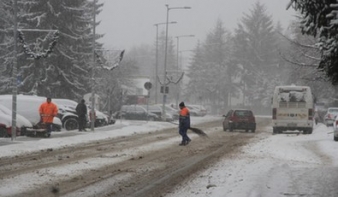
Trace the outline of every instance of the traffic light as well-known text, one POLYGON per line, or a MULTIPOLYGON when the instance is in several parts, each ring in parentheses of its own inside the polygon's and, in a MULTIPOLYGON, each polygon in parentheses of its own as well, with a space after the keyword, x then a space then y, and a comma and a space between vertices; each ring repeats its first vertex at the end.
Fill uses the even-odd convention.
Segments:
MULTIPOLYGON (((169 88, 167 85, 165 88, 165 93, 168 94, 169 92, 169 88)), ((163 88, 164 90, 164 86, 161 86, 160 93, 164 93, 163 88)))

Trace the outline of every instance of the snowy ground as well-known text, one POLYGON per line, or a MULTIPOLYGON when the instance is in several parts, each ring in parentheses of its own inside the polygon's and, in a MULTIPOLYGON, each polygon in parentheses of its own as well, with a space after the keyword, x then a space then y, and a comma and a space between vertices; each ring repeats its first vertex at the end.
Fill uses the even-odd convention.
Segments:
MULTIPOLYGON (((338 162, 338 143, 333 140, 332 127, 329 128, 322 124, 317 124, 312 135, 299 135, 295 133, 273 135, 253 145, 249 145, 244 148, 241 155, 234 155, 232 159, 224 160, 212 166, 203 172, 198 174, 183 186, 178 188, 173 194, 165 197, 184 196, 219 197, 223 196, 230 197, 250 197, 291 196, 338 196, 337 188, 338 174, 337 166, 338 162)), ((272 127, 267 127, 266 131, 272 133, 272 127)))
MULTIPOLYGON (((233 155, 231 159, 226 159, 214 164, 204 171, 195 175, 180 187, 177 187, 168 197, 186 196, 217 197, 226 196, 226 197, 293 196, 338 196, 336 187, 338 179, 338 143, 333 141, 332 128, 321 124, 317 124, 312 135, 305 135, 294 132, 272 135, 272 128, 267 126, 263 133, 256 133, 259 135, 268 135, 256 143, 247 145, 240 154, 233 155)), ((0 157, 17 155, 32 151, 63 147, 80 143, 108 138, 131 135, 138 133, 155 132, 160 129, 177 127, 177 125, 168 123, 118 120, 115 125, 100 128, 96 128, 94 132, 88 132, 80 133, 76 131, 68 132, 69 136, 61 137, 66 131, 53 133, 52 138, 47 139, 19 137, 13 142, 10 138, 4 139, 0 139, 0 157)), ((202 118, 196 117, 192 117, 192 125, 211 120, 221 120, 221 117, 206 116, 202 118)), ((177 142, 181 138, 177 136, 177 142)))

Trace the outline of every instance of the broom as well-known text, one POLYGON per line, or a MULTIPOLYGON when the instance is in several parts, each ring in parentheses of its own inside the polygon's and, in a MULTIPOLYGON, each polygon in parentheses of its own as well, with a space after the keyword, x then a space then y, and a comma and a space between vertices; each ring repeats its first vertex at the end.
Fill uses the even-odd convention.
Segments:
MULTIPOLYGON (((198 128, 195 128, 191 127, 187 129, 190 130, 196 134, 202 137, 208 137, 206 133, 202 130, 198 128)), ((178 124, 173 122, 169 122, 176 125, 180 125, 178 124)))
POLYGON ((208 137, 206 133, 202 130, 197 128, 195 128, 191 127, 188 129, 200 136, 204 137, 208 137))

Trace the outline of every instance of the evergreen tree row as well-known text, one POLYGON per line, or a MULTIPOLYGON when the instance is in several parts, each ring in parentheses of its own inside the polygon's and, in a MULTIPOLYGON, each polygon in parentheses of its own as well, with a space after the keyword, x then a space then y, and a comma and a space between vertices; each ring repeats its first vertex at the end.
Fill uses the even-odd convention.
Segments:
MULTIPOLYGON (((81 98, 84 94, 90 92, 92 82, 93 54, 92 50, 93 34, 93 2, 86 0, 54 0, 50 1, 30 0, 18 0, 18 18, 17 22, 19 35, 17 39, 18 43, 18 74, 17 78, 18 92, 24 94, 33 94, 41 96, 46 96, 75 99, 81 98)), ((6 94, 11 93, 12 86, 11 82, 13 66, 13 60, 14 42, 13 33, 14 19, 13 12, 14 6, 12 0, 4 0, 0 2, 0 61, 1 67, 0 94, 6 94)), ((96 4, 97 15, 100 11, 102 4, 96 4)), ((96 43, 97 50, 101 47, 101 43, 96 43)), ((102 35, 96 35, 96 40, 102 35)))
POLYGON ((271 17, 266 13, 265 6, 257 1, 250 13, 243 16, 233 35, 225 28, 222 21, 218 20, 214 29, 208 35, 204 42, 198 44, 194 51, 194 55, 189 70, 189 82, 186 88, 186 97, 193 102, 198 103, 211 104, 216 109, 226 109, 232 105, 230 98, 243 98, 238 103, 246 106, 250 105, 258 108, 262 106, 270 107, 270 99, 275 86, 281 84, 286 81, 284 64, 279 55, 279 51, 282 47, 278 36, 277 31, 282 31, 279 25, 274 27, 271 17))

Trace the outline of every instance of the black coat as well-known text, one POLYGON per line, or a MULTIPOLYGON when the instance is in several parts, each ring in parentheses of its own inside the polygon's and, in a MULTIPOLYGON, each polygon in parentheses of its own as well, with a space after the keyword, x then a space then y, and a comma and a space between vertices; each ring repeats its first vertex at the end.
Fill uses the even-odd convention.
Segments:
POLYGON ((76 111, 77 115, 82 117, 86 115, 87 113, 87 106, 83 103, 79 103, 76 107, 76 111))

